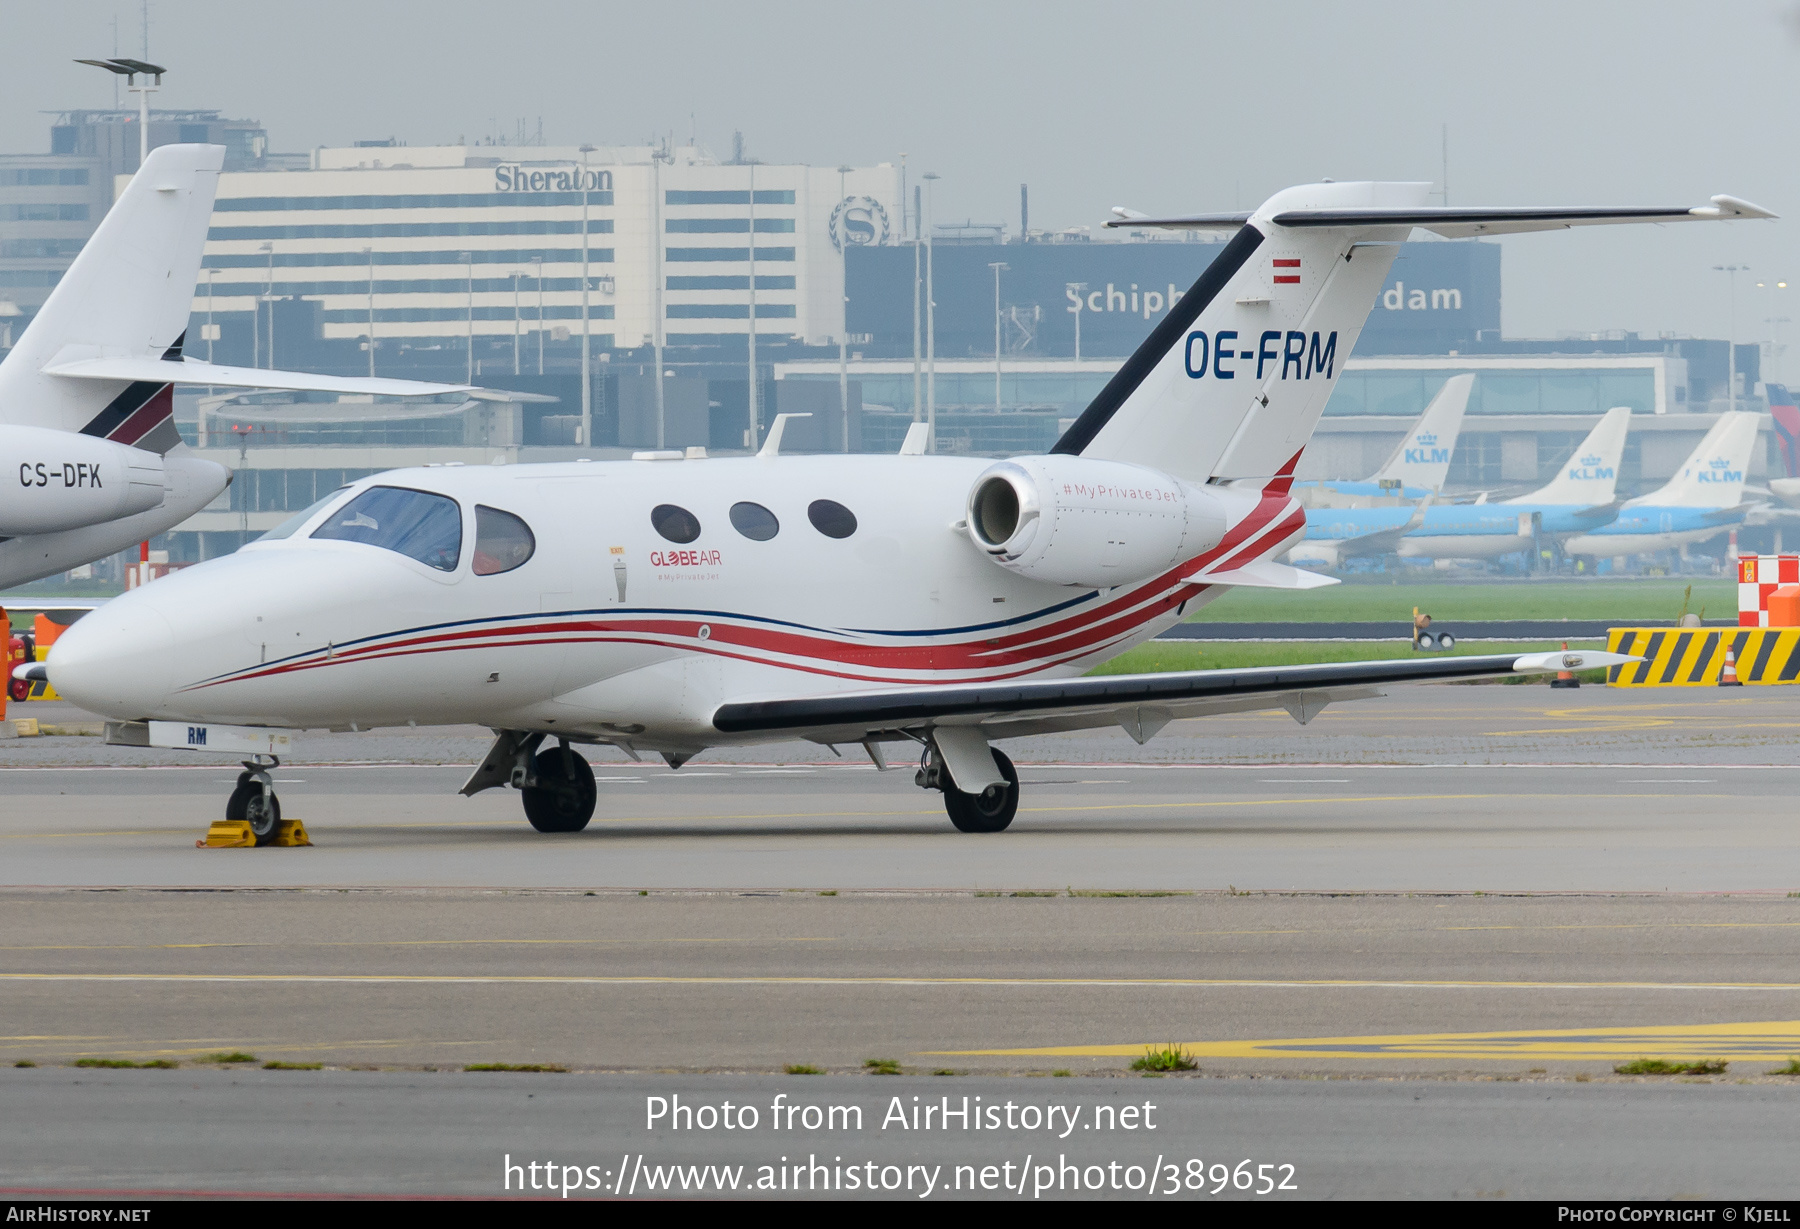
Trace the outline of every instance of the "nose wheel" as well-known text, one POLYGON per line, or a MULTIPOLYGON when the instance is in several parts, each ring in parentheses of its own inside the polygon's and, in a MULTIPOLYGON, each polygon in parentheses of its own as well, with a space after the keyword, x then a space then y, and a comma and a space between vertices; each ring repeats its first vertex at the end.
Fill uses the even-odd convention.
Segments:
POLYGON ((539 832, 576 832, 585 828, 597 807, 597 788, 591 768, 582 756, 565 743, 539 753, 534 759, 532 778, 519 786, 524 809, 530 824, 539 832))
MULTIPOLYGON (((241 773, 225 807, 227 821, 247 822, 258 846, 269 845, 277 835, 281 818, 280 805, 268 773, 259 762, 244 761, 245 771, 241 773)), ((280 766, 278 759, 271 757, 271 768, 280 766)))

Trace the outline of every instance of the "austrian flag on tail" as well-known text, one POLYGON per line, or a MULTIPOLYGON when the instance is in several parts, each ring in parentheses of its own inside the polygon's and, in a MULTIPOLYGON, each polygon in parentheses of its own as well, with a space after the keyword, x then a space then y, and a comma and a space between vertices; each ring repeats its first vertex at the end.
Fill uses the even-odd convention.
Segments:
POLYGON ((1300 273, 1301 261, 1298 257, 1292 258, 1276 257, 1272 262, 1273 273, 1272 278, 1274 285, 1289 284, 1298 285, 1301 280, 1300 273))

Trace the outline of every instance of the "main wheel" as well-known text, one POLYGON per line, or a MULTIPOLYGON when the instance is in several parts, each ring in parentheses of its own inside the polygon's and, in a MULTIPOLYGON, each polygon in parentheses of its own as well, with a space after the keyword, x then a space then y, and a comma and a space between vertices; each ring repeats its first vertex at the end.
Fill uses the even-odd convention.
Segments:
POLYGON ((236 787, 226 803, 226 820, 248 822, 258 846, 269 845, 277 835, 281 816, 279 799, 272 791, 265 795, 260 784, 247 773, 241 774, 236 787))
POLYGON ((532 826, 540 832, 575 832, 584 829, 594 812, 597 800, 597 788, 591 768, 583 757, 568 747, 556 747, 537 754, 534 769, 539 785, 521 790, 525 813, 532 826))
POLYGON ((944 789, 945 805, 952 823, 960 831, 972 833, 991 833, 1006 830, 1017 812, 1020 792, 1017 773, 1008 756, 997 748, 990 748, 996 765, 1005 780, 1004 784, 991 786, 980 794, 963 792, 948 784, 944 789))

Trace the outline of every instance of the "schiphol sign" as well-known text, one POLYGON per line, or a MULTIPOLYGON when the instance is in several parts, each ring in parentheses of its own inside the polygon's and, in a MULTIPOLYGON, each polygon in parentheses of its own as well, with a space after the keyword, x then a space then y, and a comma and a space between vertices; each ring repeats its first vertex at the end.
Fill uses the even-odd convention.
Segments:
POLYGON ((614 185, 612 171, 603 169, 583 170, 577 167, 553 168, 530 168, 517 164, 502 164, 494 168, 493 190, 497 192, 548 192, 611 191, 614 185))

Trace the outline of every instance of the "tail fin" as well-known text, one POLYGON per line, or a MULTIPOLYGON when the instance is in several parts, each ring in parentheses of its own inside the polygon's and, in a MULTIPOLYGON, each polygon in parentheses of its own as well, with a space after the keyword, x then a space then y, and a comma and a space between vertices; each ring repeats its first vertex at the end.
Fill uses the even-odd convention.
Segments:
POLYGON ((1617 476, 1630 423, 1631 407, 1620 406, 1611 408, 1576 449, 1552 481, 1537 491, 1505 501, 1510 504, 1544 504, 1583 507, 1599 507, 1611 503, 1615 496, 1617 476))
POLYGON ((1735 506, 1740 500, 1750 459, 1758 436, 1760 414, 1745 412, 1723 414, 1674 477, 1661 489, 1631 501, 1636 506, 1727 508, 1735 506))
POLYGON ((114 357, 179 357, 196 284, 224 150, 212 145, 169 145, 152 151, 0 367, 0 423, 40 426, 84 433, 163 452, 180 441, 173 425, 170 384, 144 381, 74 380, 47 375, 42 369, 57 362, 114 357))
POLYGON ((1292 210, 1422 206, 1429 184, 1342 183, 1309 185, 1281 191, 1253 214, 1055 447, 1053 451, 1141 463, 1189 480, 1272 477, 1289 468, 1308 441, 1409 226, 1292 228, 1276 223, 1274 215, 1292 210))
POLYGON ((1800 402, 1783 384, 1766 384, 1765 388, 1776 437, 1787 478, 1800 478, 1800 402))
POLYGON ((1396 480, 1406 487, 1442 491, 1475 378, 1471 373, 1451 377, 1428 405, 1408 436, 1403 439, 1394 452, 1369 481, 1396 480))
POLYGON ((1317 183, 1283 190, 1252 213, 1155 218, 1122 210, 1108 227, 1231 230, 1236 235, 1060 440, 1052 451, 1143 464, 1192 481, 1252 480, 1278 485, 1308 441, 1343 365, 1352 351, 1398 248, 1414 226, 1455 238, 1597 225, 1771 218, 1769 211, 1726 195, 1698 208, 1474 208, 1426 207, 1427 183, 1317 183))

